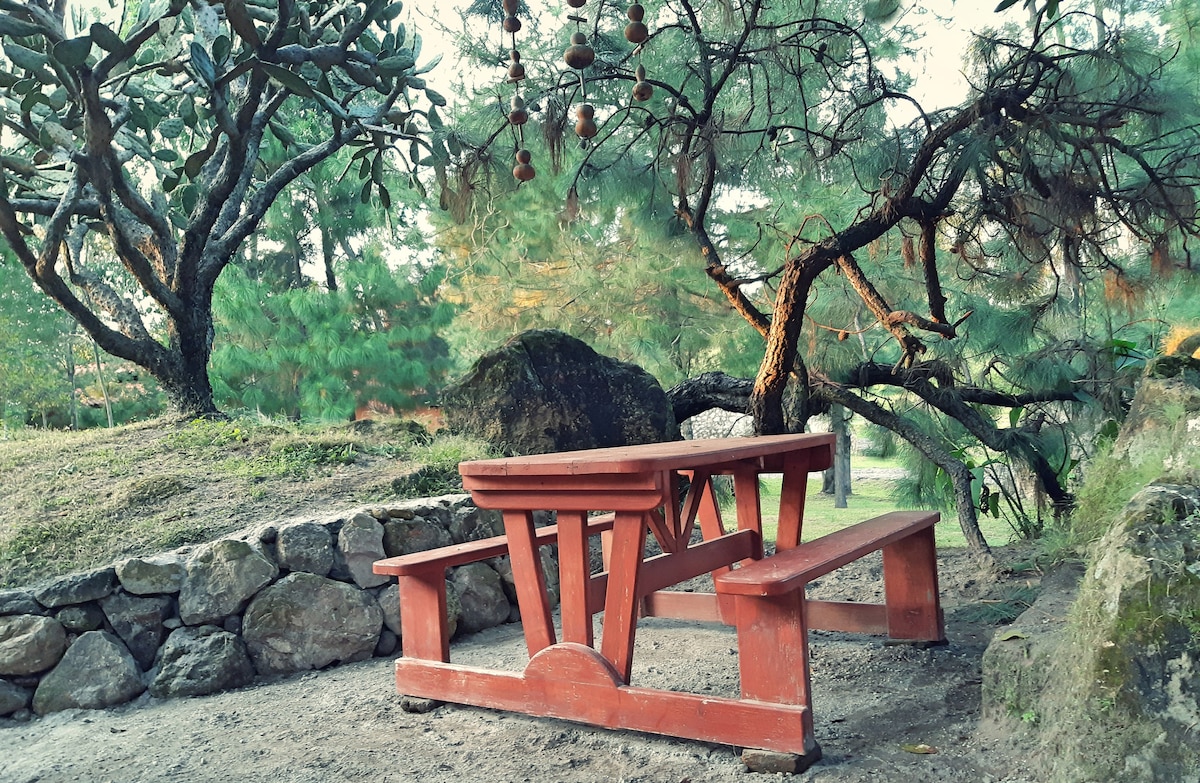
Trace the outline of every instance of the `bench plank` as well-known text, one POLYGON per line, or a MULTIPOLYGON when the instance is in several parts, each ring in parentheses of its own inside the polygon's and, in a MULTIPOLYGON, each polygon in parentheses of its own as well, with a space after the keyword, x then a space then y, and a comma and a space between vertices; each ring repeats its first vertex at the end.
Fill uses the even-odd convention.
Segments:
POLYGON ((941 517, 937 512, 919 511, 898 511, 879 516, 818 538, 720 576, 715 580, 718 593, 741 595, 778 596, 796 590, 811 581, 867 554, 890 545, 936 523, 941 517))
MULTIPOLYGON (((507 536, 501 535, 398 556, 377 561, 373 565, 373 573, 401 576, 437 567, 450 568, 509 554, 507 536)), ((534 537, 538 546, 557 543, 558 525, 552 524, 535 529, 534 537)), ((591 518, 588 523, 588 536, 612 529, 614 517, 612 513, 591 518)))

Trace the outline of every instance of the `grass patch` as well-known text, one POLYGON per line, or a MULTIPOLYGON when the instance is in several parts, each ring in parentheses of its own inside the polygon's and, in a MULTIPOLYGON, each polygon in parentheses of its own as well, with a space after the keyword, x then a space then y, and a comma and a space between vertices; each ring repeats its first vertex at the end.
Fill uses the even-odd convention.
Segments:
MULTIPOLYGON (((853 482, 852 493, 847 499, 848 508, 834 508, 834 496, 821 493, 822 483, 820 474, 813 474, 808 481, 802 538, 809 540, 886 513, 904 509, 899 503, 893 481, 884 479, 857 480, 853 482)), ((763 511, 764 536, 773 541, 777 530, 779 497, 781 480, 779 476, 766 475, 759 480, 763 511)), ((955 515, 944 513, 942 519, 935 527, 935 540, 939 548, 968 546, 955 515)), ((986 541, 993 546, 1001 546, 1011 542, 1013 531, 1004 520, 981 516, 979 522, 986 541)), ((878 459, 879 464, 870 467, 895 467, 896 463, 878 459)), ((732 520, 733 507, 732 500, 722 511, 732 520)), ((867 466, 856 455, 855 462, 856 470, 867 466)))
POLYGON ((244 527, 309 513, 315 514, 393 499, 392 481, 425 463, 456 475, 459 460, 494 456, 487 447, 463 437, 431 438, 422 426, 403 421, 357 422, 334 426, 309 426, 248 418, 181 423, 165 419, 108 429, 78 432, 10 431, 0 446, 0 584, 0 588, 32 584, 52 576, 104 565, 135 555, 144 555, 210 540, 244 527))

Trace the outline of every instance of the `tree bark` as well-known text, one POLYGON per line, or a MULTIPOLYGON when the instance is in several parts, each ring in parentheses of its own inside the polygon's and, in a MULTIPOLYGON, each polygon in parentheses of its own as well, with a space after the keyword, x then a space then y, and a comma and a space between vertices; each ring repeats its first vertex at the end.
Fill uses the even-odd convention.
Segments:
POLYGON ((677 422, 681 422, 698 414, 714 408, 746 414, 753 383, 750 379, 737 378, 718 372, 707 372, 697 377, 685 380, 667 390, 666 394, 671 405, 677 422))

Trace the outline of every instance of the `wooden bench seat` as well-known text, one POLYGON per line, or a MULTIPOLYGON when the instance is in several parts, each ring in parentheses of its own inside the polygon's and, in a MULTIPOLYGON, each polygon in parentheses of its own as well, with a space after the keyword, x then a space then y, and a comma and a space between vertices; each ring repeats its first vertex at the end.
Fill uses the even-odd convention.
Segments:
POLYGON ((886 633, 890 639, 938 644, 946 641, 938 591, 933 527, 941 516, 933 511, 899 511, 885 514, 801 544, 722 575, 715 580, 717 594, 739 596, 737 612, 753 612, 763 608, 754 601, 786 599, 795 604, 789 611, 804 612, 801 620, 806 628, 871 633, 886 633), (882 549, 885 604, 804 600, 806 584, 868 554, 882 549))
POLYGON ((934 526, 941 516, 934 512, 892 512, 820 537, 718 576, 715 580, 716 593, 733 598, 742 698, 780 701, 804 707, 808 758, 819 758, 820 749, 811 738, 812 713, 808 642, 808 630, 816 629, 887 634, 893 640, 933 644, 946 642, 938 592, 934 526), (807 600, 806 584, 876 550, 883 550, 885 604, 807 600))
MULTIPOLYGON (((372 565, 375 573, 399 576, 437 568, 445 569, 508 555, 508 543, 505 535, 491 537, 402 555, 377 561, 372 565)), ((615 516, 610 513, 588 519, 588 535, 611 530, 615 516)), ((558 525, 552 524, 535 529, 534 537, 538 546, 557 543, 558 525)))
POLYGON ((834 532, 730 572, 720 578, 718 591, 723 593, 767 596, 778 595, 794 590, 857 559, 932 526, 941 518, 939 513, 925 511, 898 511, 882 515, 834 532))

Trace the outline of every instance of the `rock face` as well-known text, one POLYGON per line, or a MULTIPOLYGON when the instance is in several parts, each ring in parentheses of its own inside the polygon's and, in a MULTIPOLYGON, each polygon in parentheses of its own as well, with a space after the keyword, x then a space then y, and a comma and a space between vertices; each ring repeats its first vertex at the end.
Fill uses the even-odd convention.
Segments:
POLYGON ((378 520, 366 513, 360 513, 345 522, 338 536, 338 552, 350 576, 358 586, 365 589, 385 584, 390 580, 387 576, 375 574, 372 569, 374 562, 385 557, 383 542, 384 529, 378 520))
POLYGON ((181 587, 179 599, 179 612, 181 620, 188 625, 201 625, 219 621, 242 610, 259 589, 271 582, 278 574, 278 567, 258 549, 243 541, 228 539, 217 542, 196 555, 187 563, 187 572, 181 587))
POLYGON ((107 597, 101 601, 101 607, 113 630, 125 643, 130 652, 143 670, 149 670, 165 635, 164 622, 171 613, 172 599, 166 596, 136 596, 121 592, 107 597))
POLYGON ((319 668, 335 663, 367 659, 373 654, 383 623, 382 613, 378 604, 370 595, 345 584, 311 574, 296 572, 261 592, 248 607, 244 617, 243 636, 255 667, 261 674, 280 674, 319 668))
MULTIPOLYGON (((0 590, 0 713, 25 718, 35 692, 47 681, 37 704, 43 712, 78 706, 107 706, 137 695, 147 680, 154 695, 164 697, 198 695, 242 686, 255 676, 255 662, 265 674, 299 670, 368 657, 392 655, 401 643, 397 585, 388 578, 382 586, 367 570, 373 559, 492 536, 504 532, 499 511, 475 509, 468 496, 460 494, 400 501, 396 504, 321 517, 260 524, 211 545, 122 561, 110 567, 64 577, 36 588, 0 590), (256 657, 252 661, 247 642, 254 641, 256 657)), ((459 631, 466 598, 468 620, 461 630, 477 630, 518 619, 507 556, 449 571, 446 582, 448 629, 452 637, 459 631)), ((552 547, 542 547, 543 564, 552 598, 557 595, 557 570, 552 547)), ((538 525, 550 523, 549 515, 537 515, 538 525)))
POLYGON ((333 548, 332 537, 326 528, 314 522, 304 522, 282 527, 278 532, 276 542, 277 554, 280 567, 290 571, 301 571, 322 576, 328 575, 333 563, 333 548))
POLYGON ((42 715, 71 708, 99 709, 125 703, 142 693, 145 689, 142 673, 133 657, 116 636, 102 631, 92 631, 82 635, 70 647, 57 666, 41 680, 34 694, 33 709, 37 714, 42 715))
POLYGON ((1058 638, 1046 638, 1034 630, 1014 637, 1010 630, 999 632, 983 658, 984 708, 990 715, 1017 714, 1036 735, 1035 741, 1026 740, 1045 762, 1044 779, 1053 783, 1078 783, 1116 779, 1133 783, 1162 783, 1200 780, 1200 747, 1195 734, 1200 714, 1200 389, 1176 377, 1144 379, 1113 450, 1125 470, 1160 470, 1162 474, 1137 493, 1088 551, 1088 566, 1058 638))
POLYGON ((152 695, 161 698, 199 696, 248 685, 253 680, 255 673, 244 643, 238 636, 211 625, 194 628, 187 627, 174 630, 162 648, 149 689, 152 695))
POLYGON ((455 569, 450 581, 458 593, 462 611, 459 623, 459 629, 468 633, 475 632, 504 623, 508 620, 511 608, 502 584, 500 574, 485 563, 471 563, 455 569))
POLYGON ((449 387, 442 396, 442 410, 448 428, 478 436, 511 454, 530 454, 676 440, 681 436, 665 391, 650 374, 635 366, 599 355, 583 342, 555 330, 533 330, 518 335, 496 351, 480 358, 467 376, 449 387))
POLYGON ((1092 564, 1082 582, 1073 614, 1077 628, 1055 658, 1043 703, 1056 708, 1048 729, 1056 753, 1051 757, 1051 774, 1055 780, 1097 780, 1114 770, 1122 770, 1121 780, 1143 783, 1186 780, 1200 769, 1200 747, 1194 736, 1200 714, 1200 485, 1153 483, 1136 496, 1092 552, 1092 564))
POLYGON ((32 615, 17 615, 0 618, 0 676, 29 675, 49 669, 59 662, 66 648, 66 635, 62 624, 56 619, 32 615))

